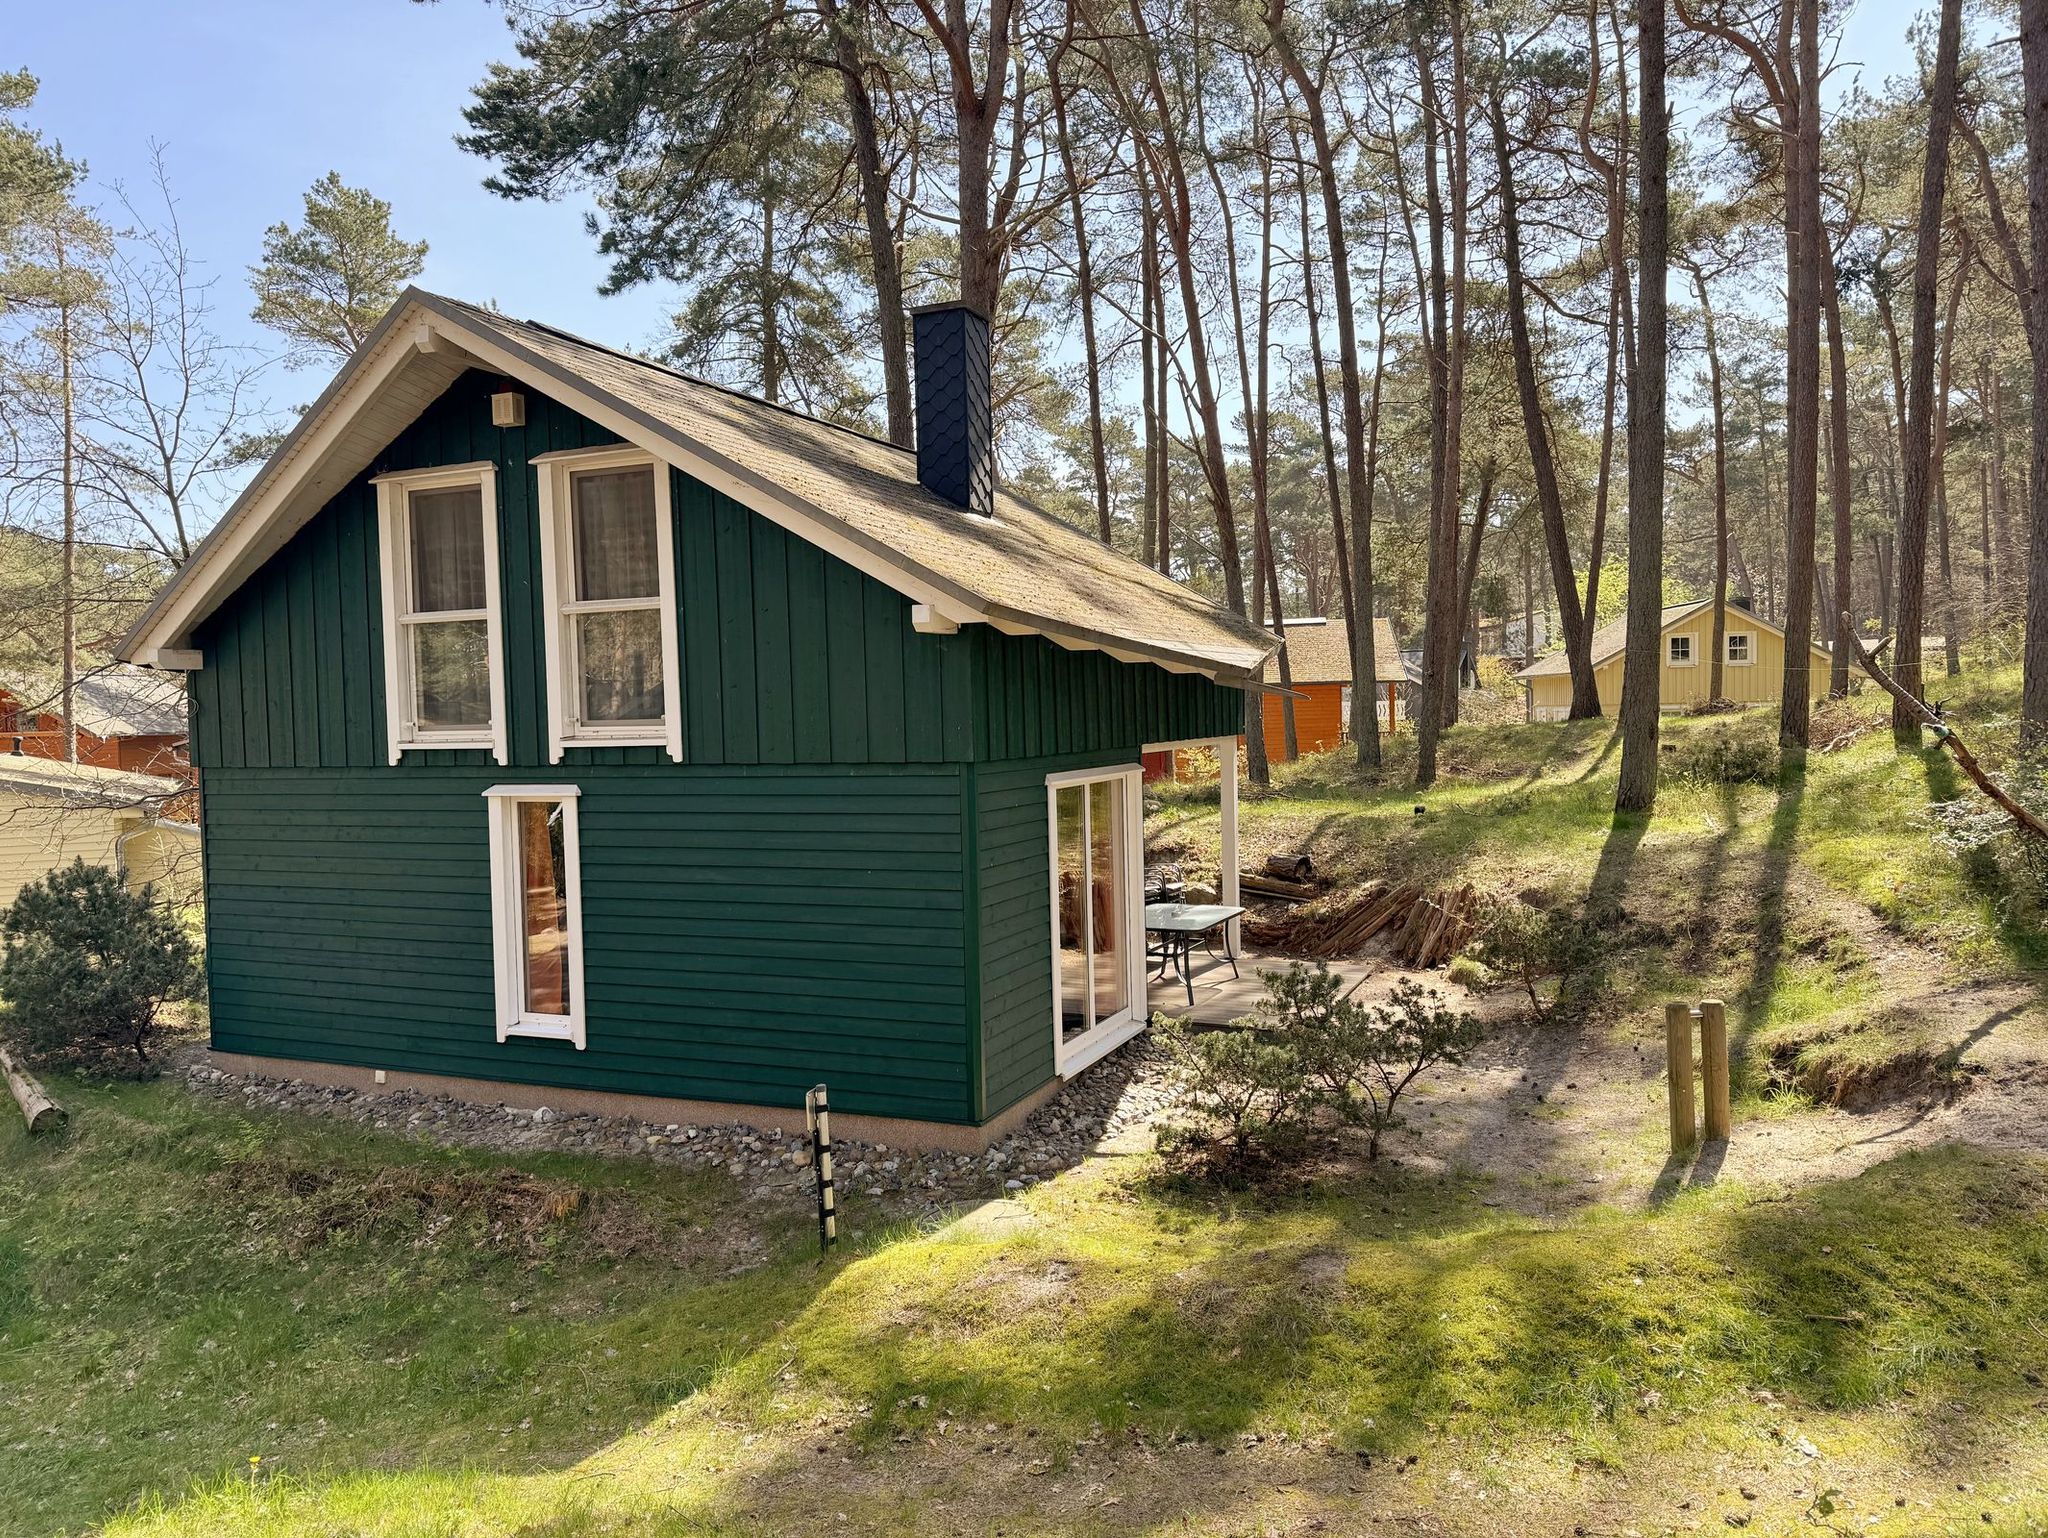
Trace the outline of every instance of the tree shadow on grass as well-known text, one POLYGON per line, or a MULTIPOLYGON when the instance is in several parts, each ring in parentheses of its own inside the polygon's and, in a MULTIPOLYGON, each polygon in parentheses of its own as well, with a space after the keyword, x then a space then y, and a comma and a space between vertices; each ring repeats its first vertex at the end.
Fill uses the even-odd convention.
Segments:
POLYGON ((1747 1055, 1747 1043, 1766 1020, 1777 993, 1786 949, 1786 912, 1791 870, 1797 853, 1798 833, 1807 787, 1805 776, 1791 777, 1779 787, 1766 835, 1757 880, 1751 894, 1756 921, 1749 977, 1736 997, 1736 1016, 1730 1035, 1731 1072, 1739 1073, 1747 1055))
MULTIPOLYGON (((1609 1455, 1643 1414, 1720 1433, 1749 1415, 1782 1421, 1814 1406, 1901 1419, 1899 1474, 1949 1481, 1998 1464, 2001 1439, 2038 1396, 2026 1376, 2048 1366, 2048 1341, 2015 1325, 2048 1314, 2048 1274, 2038 1265, 2044 1176, 2033 1162, 1953 1150, 1913 1156, 1779 1200, 1737 1206, 1727 1195, 1642 1221, 1595 1217, 1549 1230, 1443 1200, 1444 1184, 1387 1178, 1367 1188, 1269 1201, 1232 1193, 1040 1204, 1041 1227, 1001 1239, 937 1233, 851 1254, 792 1318, 733 1350, 701 1388, 577 1460, 463 1474, 445 1449, 334 1462, 279 1490, 291 1531, 339 1529, 336 1517, 410 1499, 464 1497, 477 1532, 798 1531, 822 1510, 850 1513, 848 1531, 960 1530, 1063 1518, 1078 1495, 1113 1477, 1130 1502, 1106 1531, 1161 1530, 1237 1508, 1248 1438, 1284 1429, 1373 1457, 1542 1442, 1609 1455), (1440 1221, 1416 1243, 1387 1233, 1387 1209, 1415 1218, 1426 1203, 1440 1221), (1750 1409, 1756 1388, 1782 1395, 1784 1408, 1750 1409)), ((235 1489, 173 1508, 166 1530, 193 1534, 251 1526, 235 1489)), ((1367 1466, 1350 1457, 1294 1466, 1295 1478, 1367 1466)), ((660 1318, 624 1321, 658 1339, 660 1318)))

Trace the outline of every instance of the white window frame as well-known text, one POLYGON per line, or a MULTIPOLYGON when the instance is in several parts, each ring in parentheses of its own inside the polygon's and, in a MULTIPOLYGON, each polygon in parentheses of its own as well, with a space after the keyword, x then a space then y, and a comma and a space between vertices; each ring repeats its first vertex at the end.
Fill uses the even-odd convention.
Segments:
POLYGON ((537 473, 550 764, 560 763, 569 747, 654 746, 664 748, 672 761, 683 762, 679 609, 676 594, 671 480, 666 463, 633 446, 612 446, 599 449, 557 451, 535 456, 530 462, 537 473), (569 538, 573 513, 571 478, 580 471, 649 467, 653 479, 657 542, 658 592, 663 668, 663 717, 660 722, 582 723, 577 718, 578 681, 572 674, 569 616, 644 607, 647 600, 572 602, 572 552, 569 538))
POLYGON ((373 478, 378 502, 388 761, 396 766, 406 750, 488 749, 500 766, 509 762, 502 640, 502 614, 496 465, 486 461, 385 474, 373 478), (474 485, 479 487, 486 586, 485 610, 436 612, 435 621, 485 619, 491 715, 483 729, 423 730, 412 720, 413 698, 411 651, 404 634, 411 616, 409 497, 414 492, 474 485))
POLYGON ((580 877, 579 786, 549 784, 495 785, 484 791, 488 813, 495 993, 496 1038, 500 1044, 513 1037, 567 1041, 580 1051, 586 1048, 585 973, 580 877), (563 807, 568 956, 570 972, 570 1011, 568 1016, 533 1014, 525 1009, 525 968, 524 899, 517 808, 531 803, 559 804, 563 807))
POLYGON ((1744 631, 1729 631, 1724 634, 1724 645, 1726 649, 1725 663, 1729 666, 1749 666, 1754 664, 1756 651, 1755 640, 1755 632, 1744 631), (1738 639, 1743 642, 1745 655, 1738 657, 1733 654, 1733 646, 1738 639))
POLYGON ((1666 665, 1673 667, 1691 667, 1697 665, 1697 649, 1694 644, 1695 638, 1690 632, 1666 635, 1666 665), (1684 642, 1687 654, 1683 659, 1672 655, 1676 642, 1684 642))
MULTIPOLYGON (((1050 774, 1046 777, 1052 989, 1051 1018, 1056 1073, 1063 1078, 1071 1078, 1137 1034, 1148 1022, 1146 935, 1143 920, 1143 841, 1142 764, 1093 768, 1050 774), (1071 1042, 1065 1039, 1061 1002, 1058 791, 1104 780, 1118 781, 1124 798, 1125 847, 1126 1008, 1104 1021, 1095 1021, 1071 1042)), ((1083 849, 1092 848, 1090 800, 1083 794, 1083 849)), ((1082 905, 1087 934, 1086 954, 1092 954, 1093 902, 1082 905)), ((1093 1014, 1092 989, 1086 1007, 1093 1014)))

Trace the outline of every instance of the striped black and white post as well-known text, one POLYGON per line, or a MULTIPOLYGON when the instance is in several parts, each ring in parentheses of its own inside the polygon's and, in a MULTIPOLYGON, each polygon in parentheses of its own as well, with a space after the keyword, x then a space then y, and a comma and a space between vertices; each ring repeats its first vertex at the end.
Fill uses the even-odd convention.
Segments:
POLYGON ((811 1138, 814 1166, 816 1170, 821 1256, 827 1252, 836 1240, 836 1204, 827 1087, 821 1083, 806 1093, 805 1102, 807 1125, 811 1138))

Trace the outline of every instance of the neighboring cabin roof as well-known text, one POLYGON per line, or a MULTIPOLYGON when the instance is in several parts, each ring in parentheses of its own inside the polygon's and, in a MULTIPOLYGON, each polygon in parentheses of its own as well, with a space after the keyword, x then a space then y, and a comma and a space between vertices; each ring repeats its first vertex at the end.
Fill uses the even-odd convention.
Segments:
POLYGON ((1229 611, 1007 492, 998 491, 994 518, 972 515, 919 485, 914 453, 546 327, 409 288, 122 643, 120 656, 163 666, 187 665, 193 629, 470 366, 501 373, 570 407, 932 610, 936 624, 982 623, 1238 683, 1250 678, 1276 646, 1272 637, 1229 611))
POLYGON ((10 794, 49 804, 59 802, 73 805, 119 807, 162 801, 187 793, 191 787, 176 779, 12 753, 0 753, 0 794, 10 794))
MULTIPOLYGON (((1597 668, 1626 650, 1627 623, 1625 615, 1597 628, 1590 639, 1590 665, 1597 668)), ((1515 675, 1518 679, 1567 675, 1569 670, 1565 654, 1561 651, 1541 658, 1515 675)), ((1662 611, 1660 633, 1712 607, 1712 600, 1708 599, 1667 606, 1662 611)), ((1726 607, 1730 623, 1766 630, 1783 637, 1783 629, 1750 610, 1730 602, 1726 607)), ((1812 652, 1826 656, 1821 648, 1814 646, 1812 652)))
POLYGON ((123 665, 81 678, 74 687, 74 711, 79 727, 103 738, 182 734, 186 729, 186 695, 181 681, 146 669, 123 665))
MULTIPOLYGON (((1293 684, 1351 683, 1354 679, 1348 627, 1341 619, 1306 618, 1285 620, 1287 660, 1293 684)), ((1401 664, 1399 649, 1387 618, 1374 617, 1374 656, 1376 679, 1382 683, 1404 683, 1408 681, 1401 664)))

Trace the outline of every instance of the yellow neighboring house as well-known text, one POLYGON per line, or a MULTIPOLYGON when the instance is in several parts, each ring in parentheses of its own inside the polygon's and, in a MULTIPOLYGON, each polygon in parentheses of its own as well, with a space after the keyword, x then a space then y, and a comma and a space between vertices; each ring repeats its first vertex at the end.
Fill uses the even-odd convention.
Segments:
MULTIPOLYGON (((1783 630, 1733 600, 1726 605, 1725 656, 1721 697, 1742 704, 1771 703, 1780 698, 1786 640, 1783 630)), ((1713 631, 1711 599, 1665 607, 1659 640, 1662 707, 1682 710, 1709 700, 1710 659, 1713 631)), ((1515 676, 1527 685, 1531 720, 1564 720, 1569 714, 1571 686, 1565 655, 1557 652, 1541 658, 1515 676)), ((1619 708, 1626 641, 1626 619, 1617 619, 1596 629, 1591 639, 1590 655, 1602 710, 1612 716, 1619 708)), ((1815 700, 1827 693, 1830 661, 1827 651, 1812 645, 1809 690, 1815 700)))
POLYGON ((11 903, 22 887, 76 858, 119 871, 132 891, 153 884, 159 896, 181 902, 198 895, 201 885, 199 828, 166 815, 169 805, 193 793, 184 781, 19 754, 0 753, 0 909, 11 903))

